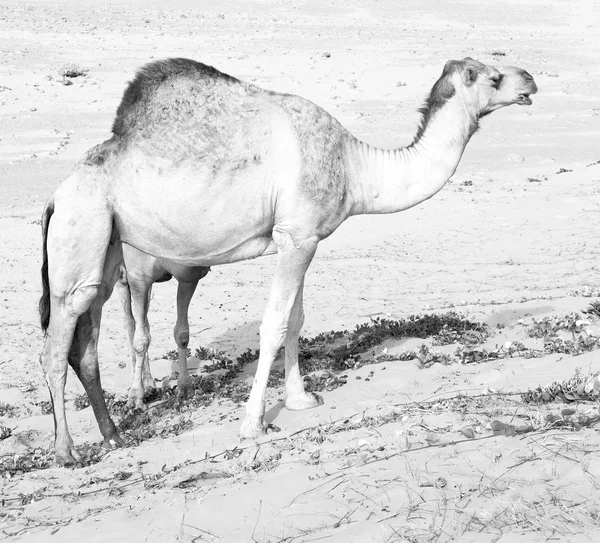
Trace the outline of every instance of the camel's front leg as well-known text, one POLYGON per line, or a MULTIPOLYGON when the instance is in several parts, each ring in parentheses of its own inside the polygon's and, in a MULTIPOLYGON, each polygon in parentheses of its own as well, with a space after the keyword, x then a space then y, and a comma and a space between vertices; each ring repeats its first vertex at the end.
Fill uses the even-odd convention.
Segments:
MULTIPOLYGON (((240 431, 241 438, 255 438, 265 433, 266 427, 264 421, 266 388, 271 367, 286 339, 292 314, 301 299, 300 295, 306 271, 314 255, 317 245, 316 241, 297 242, 287 233, 274 231, 273 238, 278 246, 278 262, 266 311, 260 329, 260 354, 257 368, 246 410, 246 416, 240 431)), ((292 335, 298 336, 295 329, 292 335)))
POLYGON ((194 392, 193 383, 189 374, 187 360, 187 351, 189 343, 189 329, 188 312, 190 303, 198 283, 197 281, 188 283, 182 282, 178 282, 177 299, 177 321, 174 330, 174 337, 178 348, 179 372, 177 385, 178 391, 177 395, 179 400, 183 400, 191 398, 194 392))
POLYGON ((302 284, 300 288, 293 308, 291 314, 285 342, 285 373, 286 395, 285 405, 288 410, 302 410, 312 408, 323 404, 322 397, 313 393, 307 393, 305 390, 303 380, 299 370, 298 356, 299 348, 298 344, 300 331, 304 322, 303 299, 303 291, 304 285, 302 284))

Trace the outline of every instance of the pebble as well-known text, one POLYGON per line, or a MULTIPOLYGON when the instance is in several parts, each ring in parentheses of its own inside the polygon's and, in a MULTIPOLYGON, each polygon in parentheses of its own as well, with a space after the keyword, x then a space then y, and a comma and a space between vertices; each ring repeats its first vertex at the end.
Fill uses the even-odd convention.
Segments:
POLYGON ((507 160, 514 162, 521 162, 525 161, 525 158, 521 155, 517 153, 513 153, 509 155, 508 154, 507 160))

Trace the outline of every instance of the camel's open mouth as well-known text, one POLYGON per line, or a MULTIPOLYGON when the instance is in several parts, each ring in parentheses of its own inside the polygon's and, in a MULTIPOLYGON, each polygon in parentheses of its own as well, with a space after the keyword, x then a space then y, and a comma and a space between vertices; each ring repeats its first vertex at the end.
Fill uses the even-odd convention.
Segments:
POLYGON ((531 105, 532 101, 529 94, 525 94, 520 94, 517 99, 517 103, 520 105, 531 105))

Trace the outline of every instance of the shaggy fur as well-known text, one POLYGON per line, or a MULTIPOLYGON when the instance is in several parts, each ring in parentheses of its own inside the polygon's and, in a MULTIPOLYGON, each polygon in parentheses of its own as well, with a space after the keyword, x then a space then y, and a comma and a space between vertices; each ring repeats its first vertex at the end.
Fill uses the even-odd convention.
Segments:
POLYGON ((454 86, 450 79, 450 77, 457 68, 457 63, 453 61, 449 61, 445 66, 442 74, 433 86, 431 91, 424 104, 419 110, 421 117, 421 121, 416 135, 413 141, 413 145, 422 137, 430 121, 437 112, 442 109, 445 105, 454 95, 456 91, 454 86))
POLYGON ((219 79, 228 83, 241 83, 238 79, 223 73, 213 67, 193 60, 182 58, 171 58, 150 63, 139 69, 134 79, 128 85, 118 108, 112 131, 117 136, 123 135, 134 126, 139 107, 156 91, 159 86, 165 83, 170 79, 180 77, 186 77, 192 79, 208 78, 219 79))

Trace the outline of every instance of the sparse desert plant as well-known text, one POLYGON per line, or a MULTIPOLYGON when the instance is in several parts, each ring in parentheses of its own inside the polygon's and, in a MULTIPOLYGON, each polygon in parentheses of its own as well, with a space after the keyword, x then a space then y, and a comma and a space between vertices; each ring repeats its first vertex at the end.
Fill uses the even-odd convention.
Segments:
POLYGON ((556 381, 544 386, 538 386, 535 390, 530 390, 522 395, 523 401, 529 403, 545 403, 555 401, 573 402, 576 401, 592 401, 596 402, 600 400, 600 373, 596 373, 591 375, 585 375, 577 370, 575 376, 565 381, 556 381))
POLYGON ((16 416, 17 412, 17 408, 14 406, 7 403, 1 402, 0 403, 0 417, 3 417, 8 418, 16 416))
POLYGON ((59 71, 59 74, 64 77, 71 78, 84 77, 88 75, 89 69, 81 67, 81 66, 74 63, 69 63, 62 66, 59 71))
POLYGON ((600 300, 595 300, 597 301, 590 302, 587 309, 583 310, 583 313, 587 314, 592 315, 597 318, 600 318, 600 300))

